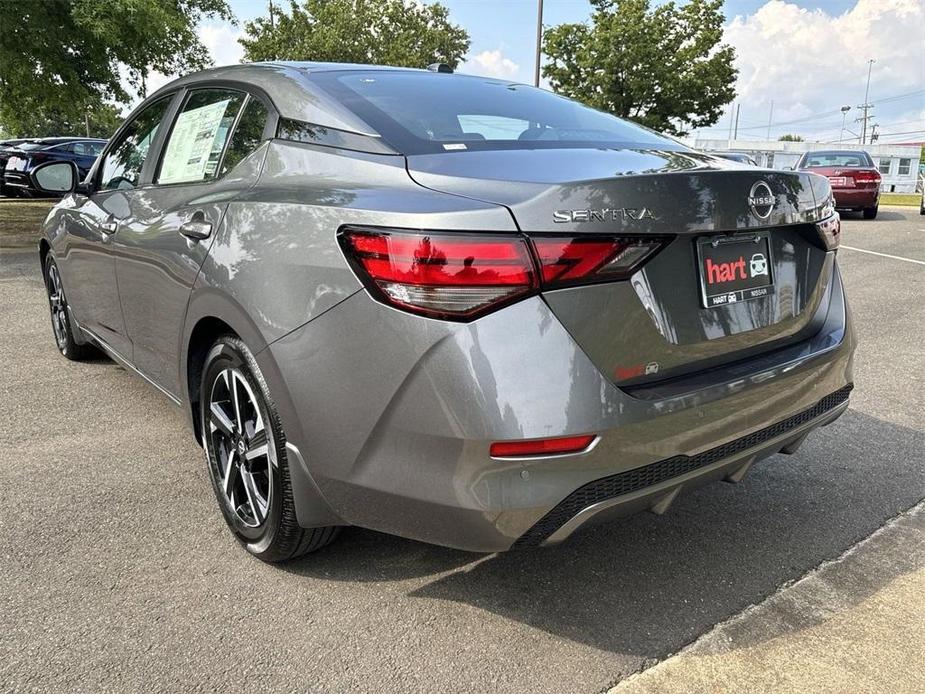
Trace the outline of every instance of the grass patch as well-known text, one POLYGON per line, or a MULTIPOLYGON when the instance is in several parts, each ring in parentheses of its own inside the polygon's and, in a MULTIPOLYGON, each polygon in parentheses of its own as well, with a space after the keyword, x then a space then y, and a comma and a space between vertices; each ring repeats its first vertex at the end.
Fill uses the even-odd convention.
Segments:
POLYGON ((41 230, 41 225, 56 200, 34 200, 0 199, 0 247, 30 247, 37 243, 41 230))
POLYGON ((881 193, 880 203, 886 205, 913 206, 919 206, 921 201, 921 196, 918 194, 892 193, 881 193))

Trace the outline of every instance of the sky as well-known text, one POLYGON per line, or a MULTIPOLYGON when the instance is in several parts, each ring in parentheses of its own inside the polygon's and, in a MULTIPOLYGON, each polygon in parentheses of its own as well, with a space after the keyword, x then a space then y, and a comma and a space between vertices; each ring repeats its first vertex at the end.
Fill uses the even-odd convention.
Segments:
MULTIPOLYGON (((736 48, 739 139, 766 139, 770 130, 772 140, 788 132, 823 142, 849 141, 860 129, 858 106, 863 103, 870 58, 875 60, 871 68, 870 99, 882 142, 925 141, 925 0, 726 0, 724 41, 736 48), (845 119, 846 131, 842 132, 842 106, 852 106, 845 119)), ((449 9, 451 20, 467 29, 471 39, 470 52, 458 71, 529 83, 533 81, 537 0, 441 0, 449 9)), ((243 52, 238 40, 246 20, 266 14, 267 0, 229 0, 239 23, 206 21, 200 27, 199 34, 217 65, 240 62, 243 52)), ((544 25, 588 21, 592 12, 589 0, 544 0, 544 25)), ((716 125, 693 134, 703 137, 727 138, 733 110, 730 106, 716 125)), ((286 0, 274 0, 277 7, 287 5, 286 0)), ((167 78, 149 83, 155 88, 167 78)))

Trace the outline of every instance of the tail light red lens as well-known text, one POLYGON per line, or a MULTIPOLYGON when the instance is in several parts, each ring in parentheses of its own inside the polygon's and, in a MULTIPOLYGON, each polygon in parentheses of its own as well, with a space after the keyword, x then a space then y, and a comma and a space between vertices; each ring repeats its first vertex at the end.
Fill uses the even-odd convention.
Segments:
POLYGON ((473 317, 489 307, 495 307, 533 291, 537 286, 535 269, 525 240, 518 236, 479 234, 434 233, 393 230, 347 229, 340 235, 347 254, 369 279, 367 285, 388 303, 425 315, 462 319, 473 317))
POLYGON ((490 447, 490 456, 495 457, 530 457, 550 455, 560 455, 577 453, 585 451, 595 439, 596 435, 582 435, 568 437, 533 440, 505 441, 492 443, 490 447))
POLYGON ((643 262, 664 245, 664 240, 657 238, 538 237, 534 237, 532 241, 541 270, 543 285, 548 288, 602 281, 624 279, 630 276, 643 262))
POLYGON ((853 171, 849 173, 853 178, 856 184, 869 184, 874 183, 879 184, 881 180, 881 174, 875 170, 864 170, 862 171, 853 171))
POLYGON ((513 234, 435 232, 348 226, 338 235, 346 256, 371 293, 387 304, 430 317, 453 320, 468 320, 541 290, 573 285, 625 279, 665 244, 665 238, 566 237, 538 236, 530 238, 513 234))

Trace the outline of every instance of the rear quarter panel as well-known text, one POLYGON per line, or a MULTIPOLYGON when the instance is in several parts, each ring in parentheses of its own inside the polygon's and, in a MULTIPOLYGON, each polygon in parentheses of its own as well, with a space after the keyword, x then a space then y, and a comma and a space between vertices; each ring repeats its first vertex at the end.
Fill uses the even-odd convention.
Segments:
POLYGON ((218 290, 243 309, 254 324, 262 346, 303 325, 362 288, 346 262, 336 240, 337 229, 346 224, 378 225, 409 228, 516 231, 513 220, 504 207, 423 189, 408 178, 403 157, 357 153, 316 146, 272 141, 258 184, 231 202, 196 287, 198 294, 218 290))

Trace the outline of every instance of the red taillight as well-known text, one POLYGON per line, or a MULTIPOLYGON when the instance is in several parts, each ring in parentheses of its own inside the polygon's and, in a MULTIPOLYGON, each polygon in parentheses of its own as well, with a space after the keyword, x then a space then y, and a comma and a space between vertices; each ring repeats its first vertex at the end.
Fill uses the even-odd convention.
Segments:
POLYGON ((418 232, 394 230, 348 229, 340 236, 348 254, 370 279, 374 290, 389 303, 426 315, 449 318, 470 318, 489 307, 494 307, 532 291, 537 287, 534 266, 525 240, 518 236, 418 232))
POLYGON ((881 174, 875 170, 862 170, 860 171, 854 171, 850 172, 851 177, 854 179, 855 183, 862 184, 869 184, 874 183, 879 184, 881 180, 881 174))
POLYGON ((662 239, 573 237, 533 237, 532 241, 541 269, 544 288, 601 281, 626 279, 648 258, 665 244, 662 239))
POLYGON ((339 236, 346 256, 371 292, 386 303, 419 314, 451 320, 467 320, 539 290, 626 278, 666 242, 663 238, 640 238, 535 236, 530 239, 514 234, 436 232, 358 227, 346 227, 339 236))
POLYGON ((533 440, 505 441, 492 443, 490 447, 490 456, 495 457, 522 457, 569 454, 585 451, 595 439, 595 435, 582 435, 578 436, 533 440))

